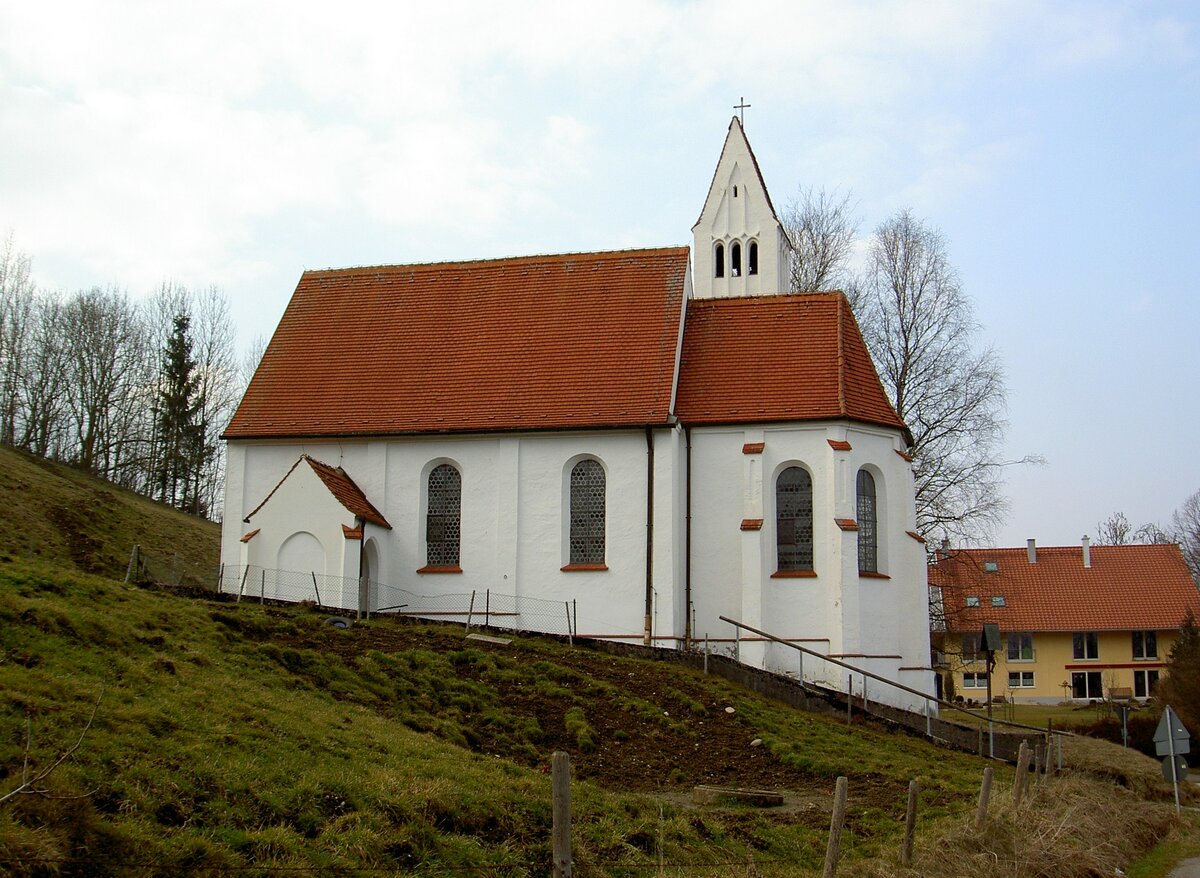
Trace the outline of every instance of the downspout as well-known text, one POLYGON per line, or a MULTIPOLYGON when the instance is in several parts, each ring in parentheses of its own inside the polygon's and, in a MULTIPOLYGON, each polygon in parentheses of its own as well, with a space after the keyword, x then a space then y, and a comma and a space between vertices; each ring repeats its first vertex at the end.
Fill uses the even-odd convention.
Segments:
POLYGON ((651 647, 653 640, 652 620, 653 608, 653 522, 654 500, 654 440, 652 427, 647 426, 645 431, 647 447, 647 517, 645 611, 644 624, 644 644, 651 647))
POLYGON ((695 633, 692 629, 692 593, 691 570, 691 511, 692 507, 691 488, 691 457, 690 428, 684 425, 685 447, 685 489, 686 493, 685 510, 685 647, 690 648, 695 633))

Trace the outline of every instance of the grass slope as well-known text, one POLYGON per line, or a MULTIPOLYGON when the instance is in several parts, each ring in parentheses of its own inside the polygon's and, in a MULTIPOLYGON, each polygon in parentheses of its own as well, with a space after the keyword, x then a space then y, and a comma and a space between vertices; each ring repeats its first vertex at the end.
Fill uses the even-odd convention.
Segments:
POLYGON ((123 580, 134 544, 140 545, 151 578, 195 585, 215 582, 219 553, 220 525, 178 511, 66 465, 0 445, 0 561, 37 560, 56 566, 123 580))
POLYGON ((35 794, 19 794, 0 804, 0 873, 31 876, 272 875, 547 875, 550 870, 549 753, 558 748, 572 753, 576 875, 788 875, 820 873, 833 781, 840 773, 850 778, 850 806, 840 875, 1012 876, 1113 874, 1176 824, 1154 762, 1095 741, 1071 747, 1067 763, 1088 770, 1038 789, 1034 807, 1009 802, 1012 771, 999 765, 992 818, 981 831, 970 820, 983 762, 874 727, 809 716, 674 665, 618 658, 540 638, 518 638, 508 647, 466 641, 460 628, 404 625, 386 618, 339 631, 311 608, 240 605, 123 584, 125 543, 163 544, 195 558, 216 557, 216 529, 76 473, 0 451, 0 499, 11 504, 0 569, 0 798, 68 753, 35 794), (783 809, 691 805, 689 793, 695 783, 740 784, 786 790, 783 809), (897 863, 906 786, 915 777, 923 787, 916 859, 910 870, 897 863))

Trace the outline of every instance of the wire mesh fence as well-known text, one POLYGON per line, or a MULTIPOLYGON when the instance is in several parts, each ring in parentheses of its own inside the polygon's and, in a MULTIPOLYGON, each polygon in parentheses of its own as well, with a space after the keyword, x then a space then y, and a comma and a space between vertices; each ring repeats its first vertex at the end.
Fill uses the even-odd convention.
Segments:
POLYGON ((319 607, 369 616, 384 614, 463 624, 467 626, 502 630, 544 633, 569 637, 577 634, 575 601, 557 601, 499 592, 489 589, 432 595, 423 595, 383 582, 307 572, 288 571, 258 567, 225 565, 220 569, 217 592, 236 595, 238 600, 293 603, 310 602, 319 607))

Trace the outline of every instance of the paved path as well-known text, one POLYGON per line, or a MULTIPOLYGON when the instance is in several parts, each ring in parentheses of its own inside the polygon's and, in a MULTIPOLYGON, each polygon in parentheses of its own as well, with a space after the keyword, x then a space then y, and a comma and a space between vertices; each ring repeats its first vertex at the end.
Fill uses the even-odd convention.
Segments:
POLYGON ((1200 878, 1200 858, 1193 858, 1181 862, 1169 873, 1168 878, 1200 878))

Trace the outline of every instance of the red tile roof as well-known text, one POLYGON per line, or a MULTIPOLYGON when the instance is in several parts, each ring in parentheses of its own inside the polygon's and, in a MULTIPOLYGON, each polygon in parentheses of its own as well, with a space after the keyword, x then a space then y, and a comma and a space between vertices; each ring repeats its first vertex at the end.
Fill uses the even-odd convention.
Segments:
POLYGON ((304 458, 337 500, 355 516, 391 530, 391 526, 383 516, 370 502, 358 486, 341 467, 335 468, 305 455, 304 458))
POLYGON ((998 623, 1003 631, 1171 630, 1179 627, 1188 608, 1200 619, 1200 592, 1191 577, 1178 545, 1091 546, 1091 568, 1083 567, 1082 546, 1036 548, 1036 564, 1029 564, 1026 548, 972 549, 953 550, 930 568, 930 584, 942 587, 948 629, 955 631, 975 631, 984 623, 998 623), (967 595, 979 597, 980 608, 965 606, 967 595), (1005 607, 991 607, 992 596, 1003 596, 1005 607), (995 562, 996 572, 987 572, 985 565, 995 562))
POLYGON ((688 263, 687 247, 305 272, 242 402, 224 435, 230 439, 367 435, 648 425, 668 421, 688 263))
MULTIPOLYGON (((314 472, 339 503, 354 515, 391 530, 391 526, 366 497, 358 486, 342 468, 335 468, 316 460, 306 454, 300 456, 283 477, 260 503, 242 520, 247 523, 260 511, 302 462, 307 462, 314 472)), ((246 541, 260 531, 256 530, 242 539, 246 541)))
POLYGON ((828 419, 846 419, 906 429, 886 398, 846 298, 838 292, 694 300, 688 303, 676 412, 683 423, 710 424, 828 419))

